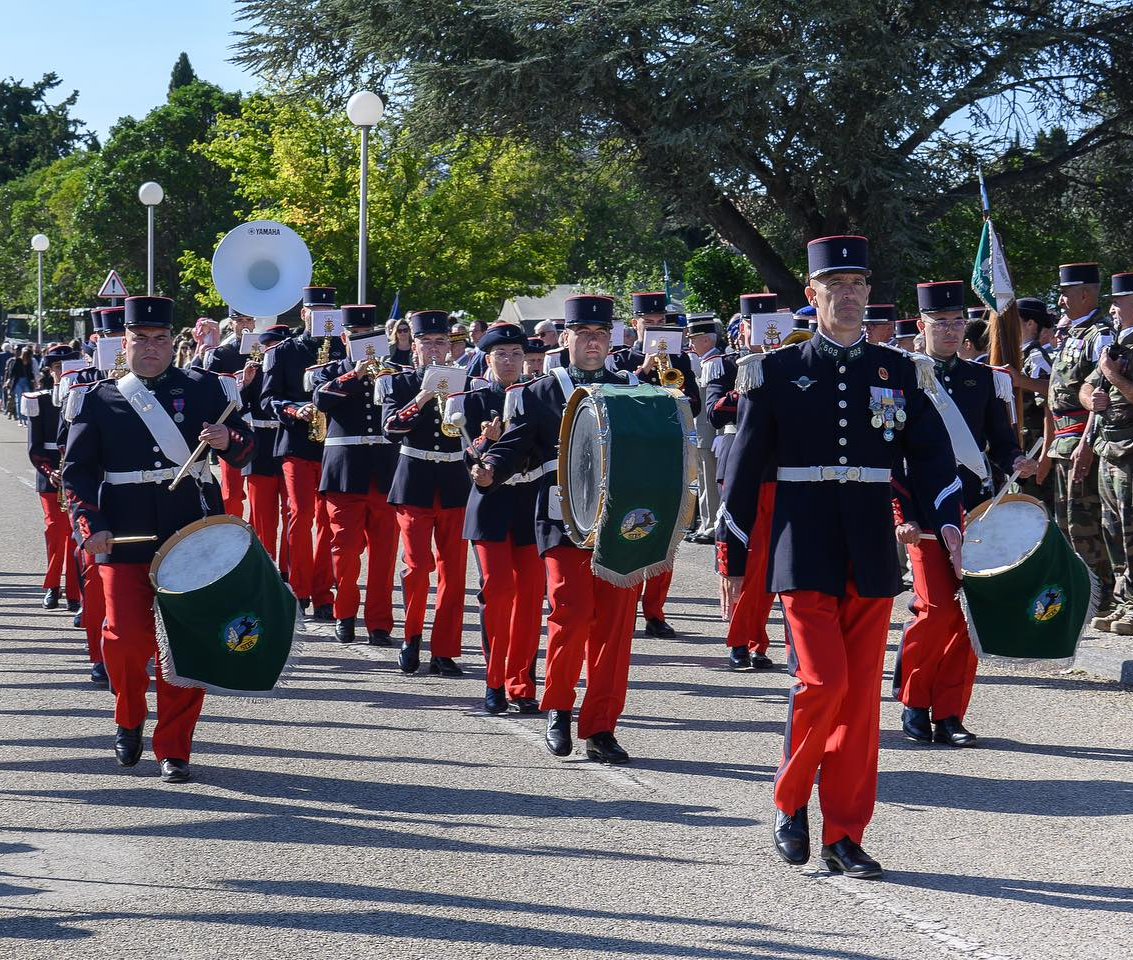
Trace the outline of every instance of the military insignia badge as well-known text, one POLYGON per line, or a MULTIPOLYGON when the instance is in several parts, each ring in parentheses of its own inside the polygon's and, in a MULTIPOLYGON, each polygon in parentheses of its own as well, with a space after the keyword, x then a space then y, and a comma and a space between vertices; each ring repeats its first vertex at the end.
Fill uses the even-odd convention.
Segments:
POLYGON ((883 381, 887 381, 889 378, 889 374, 887 368, 881 367, 878 371, 879 378, 883 381))
POLYGON ((1044 623, 1051 620, 1058 615, 1064 606, 1065 596, 1064 592, 1060 586, 1056 584, 1044 586, 1032 603, 1031 614, 1032 620, 1038 623, 1044 623))
POLYGON ((806 391, 811 386, 818 382, 804 375, 799 378, 791 382, 802 391, 806 391))
POLYGON ((244 614, 227 623, 222 631, 225 644, 229 650, 235 653, 244 653, 253 649, 258 642, 262 628, 259 618, 251 614, 244 614))
POLYGON ((630 511, 624 516, 620 526, 620 534, 625 540, 635 541, 643 539, 649 535, 657 524, 657 520, 652 511, 644 508, 637 508, 630 511))

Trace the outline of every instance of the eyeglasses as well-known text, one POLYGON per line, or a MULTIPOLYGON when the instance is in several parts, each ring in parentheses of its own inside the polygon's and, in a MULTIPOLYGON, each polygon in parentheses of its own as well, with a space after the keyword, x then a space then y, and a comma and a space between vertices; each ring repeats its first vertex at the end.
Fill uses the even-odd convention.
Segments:
POLYGON ((925 318, 924 323, 942 331, 960 331, 965 328, 967 321, 962 319, 952 320, 934 320, 925 318))

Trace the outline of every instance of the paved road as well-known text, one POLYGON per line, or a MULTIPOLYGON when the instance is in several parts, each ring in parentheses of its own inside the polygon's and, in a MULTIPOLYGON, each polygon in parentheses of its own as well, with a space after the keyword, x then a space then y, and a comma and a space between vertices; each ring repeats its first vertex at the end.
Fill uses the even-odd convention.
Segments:
POLYGON ((194 784, 164 786, 151 758, 126 772, 113 764, 110 698, 87 683, 82 641, 65 614, 40 611, 41 524, 19 433, 5 420, 0 432, 0 957, 313 957, 826 958, 1082 958, 1130 956, 1133 898, 1128 862, 1133 845, 1133 743, 1130 692, 1081 676, 982 672, 969 719, 984 745, 973 751, 914 748, 895 733, 898 708, 883 705, 880 804, 866 843, 888 869, 884 883, 856 883, 779 863, 769 842, 770 786, 779 751, 788 679, 784 671, 735 676, 724 669, 708 547, 682 552, 669 614, 682 637, 669 643, 638 637, 627 710, 618 734, 636 760, 623 770, 551 758, 541 746, 539 719, 492 718, 477 708, 484 678, 474 635, 465 635, 466 679, 399 676, 390 651, 338 646, 321 627, 286 698, 250 703, 209 697, 197 733, 194 784))

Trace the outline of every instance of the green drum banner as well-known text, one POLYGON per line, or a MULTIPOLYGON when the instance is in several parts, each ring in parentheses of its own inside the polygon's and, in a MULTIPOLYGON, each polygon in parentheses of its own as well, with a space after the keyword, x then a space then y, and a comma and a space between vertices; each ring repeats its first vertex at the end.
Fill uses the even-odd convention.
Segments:
POLYGON ((1026 495, 1008 495, 981 521, 987 504, 980 505, 971 514, 965 531, 962 555, 963 593, 971 640, 978 655, 1025 660, 1060 660, 1072 658, 1083 630, 1097 606, 1097 582, 1038 500, 1026 495))
POLYGON ((634 586, 651 576, 672 569, 676 548, 693 517, 696 469, 690 438, 695 432, 688 400, 678 392, 650 385, 625 386, 604 385, 576 390, 564 415, 558 479, 563 492, 564 521, 574 542, 593 549, 592 568, 595 575, 619 586, 634 586))
POLYGON ((263 695, 272 691, 298 651, 295 646, 297 602, 251 528, 234 517, 210 517, 184 528, 162 547, 151 566, 162 673, 173 685, 197 687, 216 693, 263 695))

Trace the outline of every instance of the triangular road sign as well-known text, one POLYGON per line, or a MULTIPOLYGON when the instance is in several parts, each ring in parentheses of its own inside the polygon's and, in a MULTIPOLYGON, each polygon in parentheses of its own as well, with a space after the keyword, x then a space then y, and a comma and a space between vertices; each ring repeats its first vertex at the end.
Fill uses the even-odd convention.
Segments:
POLYGON ((106 279, 97 293, 97 297, 102 298, 124 298, 129 295, 116 270, 111 269, 106 279))

